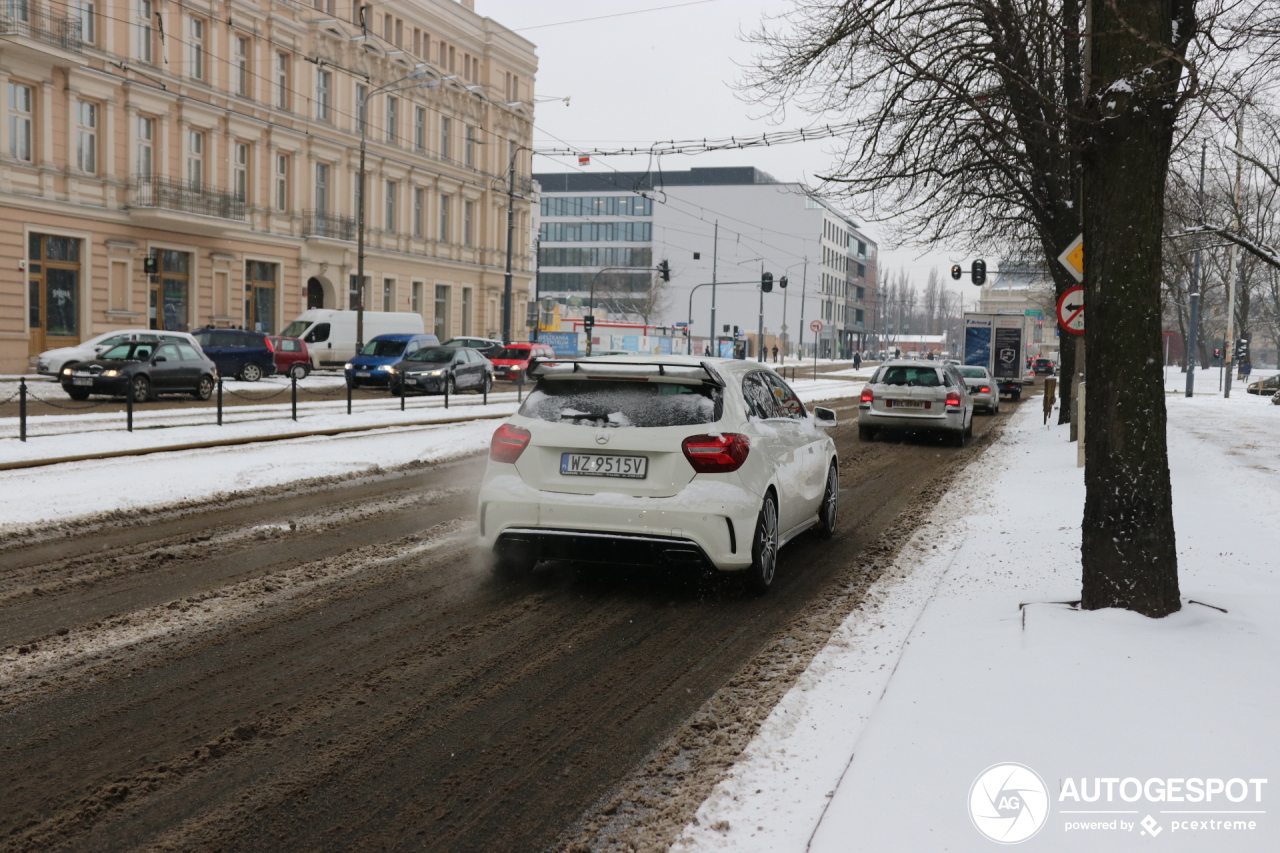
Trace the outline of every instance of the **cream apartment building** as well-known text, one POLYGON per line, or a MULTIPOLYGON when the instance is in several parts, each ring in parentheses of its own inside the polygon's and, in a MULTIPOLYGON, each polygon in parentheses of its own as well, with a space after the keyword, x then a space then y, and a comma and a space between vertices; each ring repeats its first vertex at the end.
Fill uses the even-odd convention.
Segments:
MULTIPOLYGON (((361 118, 367 134, 365 309, 418 312, 439 337, 500 331, 506 244, 508 168, 515 161, 518 189, 528 190, 536 54, 531 43, 474 11, 473 0, 410 0, 356 5, 347 0, 212 0, 0 0, 0 372, 24 372, 35 354, 120 327, 188 330, 212 324, 277 332, 305 307, 354 308, 361 118)), ((521 331, 532 277, 532 219, 528 199, 517 199, 512 328, 521 331)))

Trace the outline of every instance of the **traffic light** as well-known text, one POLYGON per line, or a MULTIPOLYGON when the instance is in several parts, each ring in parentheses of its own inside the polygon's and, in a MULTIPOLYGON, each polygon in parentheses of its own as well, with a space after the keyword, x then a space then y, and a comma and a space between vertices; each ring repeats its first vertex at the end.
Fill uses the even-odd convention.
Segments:
POLYGON ((764 272, 761 278, 761 290, 766 293, 771 292, 773 285, 773 277, 772 273, 764 272))
POLYGON ((153 276, 159 274, 159 258, 155 255, 150 255, 144 258, 144 274, 153 276))
POLYGON ((657 268, 664 282, 670 282, 670 269, 668 261, 664 260, 659 263, 657 268))
POLYGON ((977 259, 972 262, 971 276, 973 284, 980 286, 984 284, 986 280, 986 265, 984 260, 977 259))
POLYGON ((962 276, 963 272, 961 265, 956 264, 951 267, 951 277, 955 280, 960 280, 962 276))
POLYGON ((788 285, 788 278, 784 274, 779 280, 779 287, 782 289, 786 289, 788 285))

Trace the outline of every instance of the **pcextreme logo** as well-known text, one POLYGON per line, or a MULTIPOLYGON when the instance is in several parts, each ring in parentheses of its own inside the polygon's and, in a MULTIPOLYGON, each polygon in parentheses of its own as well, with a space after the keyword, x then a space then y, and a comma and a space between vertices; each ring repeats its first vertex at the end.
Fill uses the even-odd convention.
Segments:
POLYGON ((1000 763, 987 768, 974 781, 969 794, 969 812, 972 822, 979 832, 993 841, 1004 844, 1020 843, 1036 835, 1044 825, 1049 813, 1049 798, 1047 788, 1042 778, 1032 768, 1016 763, 1000 763))

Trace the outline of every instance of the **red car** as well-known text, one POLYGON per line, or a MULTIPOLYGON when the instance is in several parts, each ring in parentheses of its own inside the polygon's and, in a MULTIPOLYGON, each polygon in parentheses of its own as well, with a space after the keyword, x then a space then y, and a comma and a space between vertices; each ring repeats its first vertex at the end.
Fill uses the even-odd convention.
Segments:
POLYGON ((495 379, 513 382, 518 382, 528 369, 530 359, 534 357, 555 358, 555 351, 548 345, 539 343, 513 342, 489 358, 494 365, 495 379))
POLYGON ((274 360, 277 371, 282 375, 286 375, 302 379, 308 375, 312 368, 311 356, 305 342, 299 338, 285 337, 270 337, 269 341, 274 350, 274 360))

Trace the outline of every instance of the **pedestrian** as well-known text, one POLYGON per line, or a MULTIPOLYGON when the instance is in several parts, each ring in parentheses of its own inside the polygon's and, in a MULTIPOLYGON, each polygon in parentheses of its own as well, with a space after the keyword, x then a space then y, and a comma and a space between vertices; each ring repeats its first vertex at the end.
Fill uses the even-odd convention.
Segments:
POLYGON ((855 370, 860 369, 862 360, 860 351, 855 351, 853 357, 853 366, 855 370))
POLYGON ((709 344, 704 346, 704 357, 711 357, 711 352, 709 344))
POLYGON ((1243 361, 1241 368, 1243 381, 1247 382, 1251 373, 1252 366, 1250 361, 1243 361))
POLYGON ((772 347, 772 352, 773 362, 776 364, 778 361, 778 355, 779 351, 776 345, 772 347))

